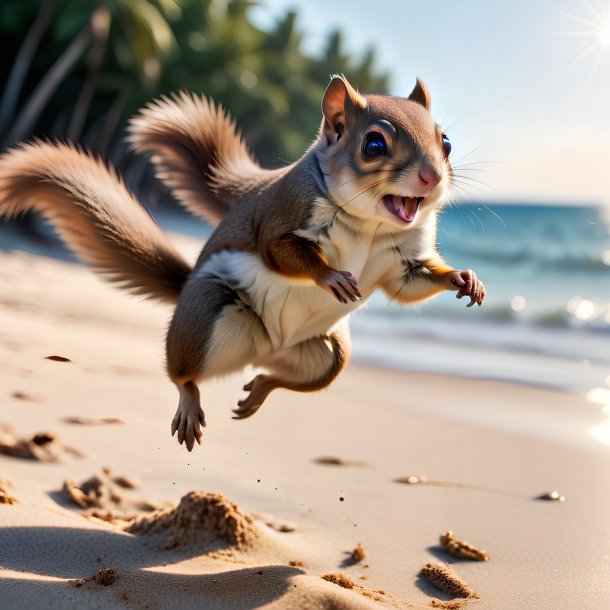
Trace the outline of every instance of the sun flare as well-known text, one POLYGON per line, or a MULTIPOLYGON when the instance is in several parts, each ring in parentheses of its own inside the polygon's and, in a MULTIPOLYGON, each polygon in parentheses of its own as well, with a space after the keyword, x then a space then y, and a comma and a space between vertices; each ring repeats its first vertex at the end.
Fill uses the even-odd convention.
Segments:
POLYGON ((610 24, 608 24, 600 30, 598 34, 599 42, 602 46, 606 46, 610 45, 610 24))
POLYGON ((574 23, 578 25, 578 29, 558 33, 565 36, 589 38, 590 42, 582 50, 564 69, 564 74, 588 57, 591 62, 587 77, 587 83, 591 80, 595 74, 604 55, 610 46, 610 0, 603 7, 599 5, 595 6, 591 1, 583 0, 581 4, 587 13, 583 16, 562 12, 562 15, 568 18, 574 23))

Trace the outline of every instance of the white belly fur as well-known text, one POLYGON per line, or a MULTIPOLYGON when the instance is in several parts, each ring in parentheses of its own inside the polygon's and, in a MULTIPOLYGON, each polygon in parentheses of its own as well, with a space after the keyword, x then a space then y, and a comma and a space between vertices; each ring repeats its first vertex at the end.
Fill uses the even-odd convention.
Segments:
POLYGON ((217 278, 236 291, 240 296, 262 320, 268 332, 274 349, 289 347, 309 338, 329 332, 336 323, 362 305, 362 301, 344 305, 324 290, 311 282, 301 281, 292 281, 268 269, 258 254, 239 251, 222 251, 211 256, 196 273, 197 278, 217 278))

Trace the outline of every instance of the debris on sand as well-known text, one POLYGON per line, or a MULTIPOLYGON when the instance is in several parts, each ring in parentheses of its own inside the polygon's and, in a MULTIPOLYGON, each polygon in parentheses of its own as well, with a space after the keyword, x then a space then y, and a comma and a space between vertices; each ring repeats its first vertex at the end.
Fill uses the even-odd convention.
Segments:
POLYGON ((317 464, 321 465, 336 466, 355 466, 359 467, 366 466, 366 463, 361 461, 355 460, 350 460, 335 456, 323 456, 317 458, 312 461, 317 464))
POLYGON ((77 486, 72 479, 65 479, 62 490, 64 497, 71 502, 82 508, 90 508, 92 507, 101 508, 102 506, 100 499, 101 495, 102 480, 97 477, 93 477, 77 486))
POLYGON ((0 504, 5 504, 10 505, 17 504, 20 502, 16 498, 10 495, 8 489, 11 485, 9 481, 0 481, 0 504))
POLYGON ((87 417, 73 416, 68 416, 63 418, 62 417, 62 422, 77 425, 97 425, 118 424, 122 424, 125 422, 119 418, 113 417, 91 418, 87 417))
POLYGON ((460 610, 467 602, 467 600, 462 598, 458 598, 450 600, 440 600, 435 598, 430 601, 430 606, 436 608, 441 608, 445 610, 460 610))
POLYGON ((420 571, 420 575, 428 580, 435 586, 446 594, 459 598, 474 598, 478 599, 479 597, 462 579, 453 572, 449 565, 442 563, 434 563, 430 562, 420 571))
POLYGON ((58 461, 61 456, 66 453, 79 457, 83 456, 82 452, 62 444, 54 434, 47 432, 38 433, 29 438, 18 438, 10 427, 5 426, 0 429, 0 453, 12 457, 50 462, 58 461))
POLYGON ((351 553, 352 560, 355 562, 359 562, 365 559, 366 558, 366 554, 363 545, 359 542, 358 544, 351 553))
POLYGON ((467 542, 456 539, 452 531, 448 531, 440 536, 440 544, 447 553, 456 557, 479 561, 489 561, 489 556, 485 551, 479 549, 467 542))
POLYGON ((294 532, 297 528, 296 524, 291 522, 283 521, 279 521, 271 515, 267 514, 251 513, 251 516, 255 519, 264 523, 268 527, 272 529, 281 533, 287 533, 294 532))
POLYGON ((125 476, 114 476, 108 467, 102 469, 101 474, 92 476, 78 485, 71 479, 66 479, 63 484, 62 493, 63 497, 71 503, 83 509, 87 510, 86 517, 94 517, 110 523, 132 520, 141 512, 151 512, 160 508, 160 505, 152 503, 148 500, 132 499, 126 496, 118 487, 125 489, 134 489, 138 486, 125 476))
POLYGON ((87 585, 93 585, 112 586, 119 578, 119 572, 112 568, 104 568, 83 579, 79 579, 69 580, 70 584, 76 587, 81 587, 87 585))
POLYGON ((322 579, 333 583, 344 588, 349 589, 353 589, 355 585, 352 579, 345 575, 341 573, 331 573, 321 576, 322 579))

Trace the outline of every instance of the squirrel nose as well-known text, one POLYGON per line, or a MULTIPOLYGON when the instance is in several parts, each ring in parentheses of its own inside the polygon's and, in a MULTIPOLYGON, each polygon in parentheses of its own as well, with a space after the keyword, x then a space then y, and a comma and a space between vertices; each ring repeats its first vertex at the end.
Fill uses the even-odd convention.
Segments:
POLYGON ((419 174, 419 178, 423 184, 427 186, 431 190, 440 182, 441 178, 440 173, 432 166, 428 164, 424 164, 420 167, 419 174))

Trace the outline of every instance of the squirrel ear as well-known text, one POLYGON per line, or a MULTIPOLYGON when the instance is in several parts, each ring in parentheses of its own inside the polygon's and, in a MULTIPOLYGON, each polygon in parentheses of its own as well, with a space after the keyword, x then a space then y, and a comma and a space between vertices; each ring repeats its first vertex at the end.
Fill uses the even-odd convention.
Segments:
POLYGON ((417 77, 415 86, 408 98, 409 99, 418 103, 425 107, 428 110, 430 110, 431 104, 430 95, 428 90, 425 84, 417 77))
POLYGON ((367 105, 366 99, 353 88, 344 76, 334 75, 324 94, 322 102, 322 108, 324 119, 322 128, 327 140, 329 144, 336 142, 343 134, 346 124, 346 115, 350 109, 364 109, 367 105))

